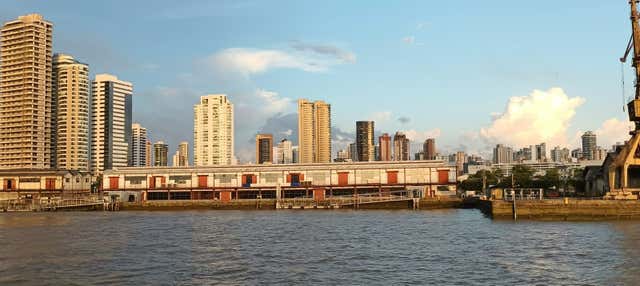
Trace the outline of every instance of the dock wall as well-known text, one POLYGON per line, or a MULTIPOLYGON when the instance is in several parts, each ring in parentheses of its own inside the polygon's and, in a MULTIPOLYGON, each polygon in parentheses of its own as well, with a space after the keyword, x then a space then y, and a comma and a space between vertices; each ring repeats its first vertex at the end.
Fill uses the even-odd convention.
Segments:
MULTIPOLYGON (((579 220, 640 219, 640 201, 634 200, 632 201, 608 200, 552 199, 554 200, 524 200, 516 202, 516 209, 517 219, 565 220, 579 220)), ((513 203, 509 201, 495 201, 485 200, 479 202, 479 208, 488 215, 497 219, 513 219, 513 203)))
MULTIPOLYGON (((215 210, 244 210, 261 209, 263 210, 276 209, 276 199, 263 199, 259 200, 249 199, 244 200, 233 200, 224 202, 217 200, 163 200, 139 202, 123 202, 120 207, 121 210, 142 210, 146 211, 157 210, 192 210, 199 209, 204 210, 208 209, 215 210)), ((459 199, 421 199, 419 205, 419 209, 426 210, 430 209, 451 208, 460 208, 463 202, 459 199)), ((413 205, 409 202, 384 202, 359 205, 359 209, 411 209, 413 205)), ((324 204, 320 201, 319 204, 324 204)))

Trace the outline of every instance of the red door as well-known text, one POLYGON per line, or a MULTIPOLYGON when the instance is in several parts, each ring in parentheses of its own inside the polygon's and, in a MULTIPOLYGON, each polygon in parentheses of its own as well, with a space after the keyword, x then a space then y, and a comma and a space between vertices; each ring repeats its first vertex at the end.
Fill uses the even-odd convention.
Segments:
POLYGON ((323 201, 325 198, 325 189, 314 189, 313 192, 313 196, 315 201, 323 201))
POLYGON ((441 184, 447 184, 448 182, 448 178, 449 170, 438 170, 438 183, 441 184))
POLYGON ((387 183, 390 184, 397 184, 398 182, 398 171, 387 171, 387 183))
POLYGON ((153 177, 149 177, 149 184, 148 188, 150 189, 154 189, 155 187, 155 177, 151 176, 153 177))
POLYGON ((46 190, 49 191, 55 190, 55 179, 51 178, 47 178, 45 182, 46 182, 45 187, 46 190))
POLYGON ((220 192, 220 200, 224 202, 227 202, 231 200, 231 192, 229 191, 224 191, 220 192))
POLYGON ((348 185, 349 172, 339 172, 338 175, 338 184, 339 186, 343 186, 348 185))
POLYGON ((208 184, 207 179, 208 181, 208 176, 206 175, 199 175, 198 178, 198 187, 201 188, 206 188, 208 184))
POLYGON ((118 189, 119 181, 119 177, 109 177, 109 189, 113 190, 118 189))

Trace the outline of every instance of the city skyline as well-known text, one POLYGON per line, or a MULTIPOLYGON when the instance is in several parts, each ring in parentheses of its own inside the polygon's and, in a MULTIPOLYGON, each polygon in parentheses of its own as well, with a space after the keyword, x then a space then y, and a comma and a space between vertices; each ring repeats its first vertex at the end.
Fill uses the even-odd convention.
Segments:
MULTIPOLYGON (((198 14, 203 13, 189 7, 172 11, 170 2, 159 2, 157 7, 143 7, 136 3, 126 13, 149 9, 147 18, 131 20, 139 25, 130 25, 122 38, 138 42, 145 54, 114 45, 120 30, 117 25, 90 29, 101 24, 90 18, 95 4, 81 3, 76 7, 83 17, 74 22, 67 21, 67 11, 48 3, 9 2, 0 14, 2 22, 14 20, 17 16, 35 12, 55 24, 53 53, 67 53, 89 64, 91 76, 103 72, 116 74, 135 84, 136 88, 133 120, 146 126, 155 138, 161 138, 173 146, 192 136, 180 132, 189 127, 190 101, 210 92, 228 93, 231 101, 238 103, 238 114, 249 113, 256 115, 236 121, 236 152, 241 162, 255 161, 253 139, 256 133, 273 133, 275 141, 286 137, 298 144, 294 129, 296 118, 295 99, 306 97, 329 102, 333 105, 333 150, 345 149, 355 134, 353 122, 363 117, 349 113, 349 107, 357 102, 366 118, 376 121, 376 130, 391 133, 401 129, 411 140, 411 150, 417 150, 426 137, 438 138, 440 149, 449 152, 460 150, 489 157, 492 147, 502 135, 507 134, 518 120, 548 118, 548 122, 537 120, 537 125, 553 127, 538 132, 521 134, 505 143, 518 148, 525 136, 534 142, 547 142, 551 146, 559 145, 573 148, 580 145, 579 134, 591 129, 599 135, 604 147, 625 139, 627 121, 620 105, 608 95, 620 90, 619 69, 616 61, 628 24, 618 15, 627 3, 608 3, 593 7, 583 7, 585 13, 552 13, 543 28, 521 21, 530 32, 541 31, 560 41, 574 25, 551 30, 552 24, 567 17, 607 17, 604 27, 599 25, 597 31, 608 31, 597 36, 610 37, 610 41, 599 41, 597 45, 587 45, 587 53, 589 49, 605 50, 608 56, 593 59, 604 72, 587 74, 582 70, 570 70, 575 60, 584 56, 548 53, 559 62, 547 70, 530 59, 517 59, 520 64, 534 69, 500 66, 503 70, 491 69, 489 75, 494 81, 509 74, 535 73, 525 81, 516 80, 514 87, 504 88, 482 83, 474 93, 466 94, 468 89, 452 85, 457 79, 449 71, 461 63, 456 59, 442 74, 443 85, 431 80, 410 89, 403 87, 399 83, 415 85, 416 76, 423 75, 439 78, 440 71, 418 68, 399 54, 392 57, 407 70, 396 76, 389 75, 388 87, 371 91, 368 79, 358 75, 379 75, 364 71, 379 61, 378 57, 396 51, 418 58, 420 62, 435 61, 434 69, 445 64, 431 57, 436 51, 443 52, 444 45, 433 42, 443 38, 445 25, 454 31, 468 26, 470 22, 454 23, 431 14, 391 19, 395 39, 382 39, 393 44, 388 49, 365 46, 377 38, 353 39, 353 32, 344 32, 328 37, 312 36, 323 31, 336 32, 330 27, 324 30, 312 25, 300 28, 312 35, 294 37, 289 30, 284 30, 279 42, 252 41, 230 36, 223 41, 206 41, 196 45, 184 45, 179 36, 154 51, 150 40, 143 31, 150 29, 149 22, 165 20, 178 25, 170 29, 198 30, 196 26, 182 20, 216 21, 216 15, 189 16, 187 11, 198 14), (442 107, 423 114, 412 106, 396 104, 381 105, 363 100, 358 89, 364 89, 373 98, 389 103, 384 95, 397 88, 394 98, 407 102, 426 100, 442 107), (239 66, 222 75, 211 70, 211 66, 222 63, 231 64, 228 59, 260 59, 265 64, 239 73, 239 66), (95 47, 80 43, 80 39, 94 35, 96 29, 104 35, 102 52, 96 53, 95 47), (589 82, 589 88, 579 86, 573 71, 579 73, 581 78, 599 78, 602 84, 589 82), (560 100, 561 108, 544 113, 538 108, 553 99, 560 100), (198 71, 214 78, 209 84, 193 77, 198 71), (184 51, 177 60, 167 61, 168 50, 184 51), (272 55, 284 55, 294 63, 273 62, 272 55), (346 86, 335 84, 341 75, 354 80, 346 86), (531 109, 523 114, 513 114, 508 111, 523 106, 531 109), (462 118, 452 118, 443 111, 465 112, 462 118), (455 106, 460 101, 467 102, 469 106, 455 106), (168 16, 175 13, 186 13, 180 17, 168 16), (233 84, 217 84, 224 79, 233 84), (313 60, 299 62, 300 58, 313 60)), ((512 33, 512 28, 492 26, 482 31, 482 35, 500 43, 499 35, 512 33)), ((219 8, 232 15, 240 10, 233 5, 218 3, 204 6, 219 8)), ((451 11, 457 4, 437 4, 417 3, 416 5, 451 11)), ((517 47, 524 53, 540 55, 542 47, 517 47)), ((527 3, 533 14, 542 13, 543 3, 527 3)), ((588 33, 573 34, 573 39, 589 43, 588 33)), ((99 12, 110 16, 118 11, 108 6, 99 12)), ((262 5, 256 4, 248 6, 247 13, 256 13, 262 5)), ((374 6, 371 13, 383 13, 388 7, 374 6)), ((506 4, 504 10, 521 10, 520 5, 506 4)), ((544 36, 534 33, 528 41, 545 40, 544 36)), ((249 32, 246 26, 240 25, 234 33, 249 32)), ((473 2, 469 8, 488 9, 473 2)), ((498 13, 496 22, 510 13, 498 13)), ((476 68, 484 62, 475 60, 471 62, 476 68)), ((561 8, 567 8, 571 4, 555 3, 561 8)), ((495 56, 492 52, 483 51, 481 55, 495 56)), ((505 61, 515 56, 506 52, 505 61)), ((632 83, 630 70, 625 76, 632 83)), ((214 35, 222 32, 212 27, 214 35)), ((465 54, 455 53, 459 57, 468 58, 465 54)), ((626 94, 631 95, 629 83, 626 94)), ((347 9, 356 9, 352 3, 347 9)), ((280 21, 293 21, 286 17, 280 21)))

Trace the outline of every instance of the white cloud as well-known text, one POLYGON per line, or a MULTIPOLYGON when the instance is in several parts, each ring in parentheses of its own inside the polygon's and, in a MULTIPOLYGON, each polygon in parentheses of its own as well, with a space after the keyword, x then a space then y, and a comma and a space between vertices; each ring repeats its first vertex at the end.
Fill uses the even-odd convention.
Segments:
POLYGON ((270 115, 276 113, 284 112, 288 110, 289 107, 291 107, 292 99, 284 97, 280 97, 277 92, 269 91, 261 89, 256 90, 256 94, 259 98, 263 100, 265 104, 262 105, 263 111, 270 115))
POLYGON ((480 129, 480 137, 491 144, 502 143, 510 145, 517 148, 539 142, 545 142, 550 146, 560 145, 566 146, 568 142, 566 134, 571 121, 575 114, 577 108, 586 101, 580 97, 570 97, 560 88, 552 88, 546 91, 535 90, 527 96, 521 96, 511 97, 504 112, 492 115, 493 119, 491 126, 480 129))
POLYGON ((407 137, 409 139, 413 142, 422 143, 428 138, 436 138, 440 137, 441 133, 441 129, 437 128, 435 128, 435 129, 423 131, 418 131, 413 129, 409 130, 403 131, 407 137))
POLYGON ((207 68, 219 73, 233 73, 240 74, 246 77, 255 74, 263 73, 273 69, 295 69, 307 72, 323 72, 328 70, 332 66, 347 63, 354 63, 357 57, 351 52, 339 49, 330 45, 308 44, 298 42, 292 46, 293 50, 260 49, 244 48, 228 48, 215 53, 199 61, 202 64, 207 68))
POLYGON ((212 55, 205 59, 205 62, 209 64, 215 69, 219 69, 223 71, 230 71, 239 73, 244 75, 248 75, 262 73, 270 69, 284 68, 297 69, 309 72, 319 72, 327 70, 327 66, 316 62, 301 55, 290 54, 284 51, 274 50, 247 49, 245 48, 229 48, 221 51, 212 55))
POLYGON ((626 121, 621 121, 616 118, 611 118, 603 122, 602 126, 594 132, 597 136, 597 144, 608 150, 611 146, 617 143, 622 143, 625 141, 630 139, 629 131, 633 128, 633 123, 626 121))
POLYGON ((285 131, 280 132, 280 134, 284 135, 285 136, 291 136, 293 134, 293 130, 292 129, 288 129, 285 131))

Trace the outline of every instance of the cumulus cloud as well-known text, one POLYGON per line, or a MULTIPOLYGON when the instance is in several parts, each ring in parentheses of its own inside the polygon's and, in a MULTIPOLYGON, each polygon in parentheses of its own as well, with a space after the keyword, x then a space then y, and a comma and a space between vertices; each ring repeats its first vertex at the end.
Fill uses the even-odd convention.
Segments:
POLYGON ((347 63, 352 63, 356 62, 356 55, 349 51, 344 50, 332 45, 324 44, 319 44, 305 43, 296 41, 291 44, 292 48, 299 51, 309 51, 317 54, 329 56, 334 57, 343 61, 347 63))
POLYGON ((332 134, 332 149, 333 155, 340 150, 347 149, 350 144, 355 142, 355 132, 347 132, 339 128, 340 127, 333 126, 331 130, 332 134))
POLYGON ((268 118, 264 121, 263 125, 258 128, 259 133, 267 133, 274 134, 274 141, 279 141, 286 138, 291 141, 294 145, 297 144, 298 135, 297 134, 297 123, 298 117, 297 113, 288 113, 286 114, 280 113, 272 116, 268 118))
POLYGON ((289 109, 292 105, 292 99, 284 97, 280 97, 277 92, 269 91, 262 89, 257 89, 256 92, 257 97, 263 100, 264 104, 262 106, 264 111, 270 114, 283 112, 289 109))
POLYGON ((617 143, 622 143, 625 141, 630 139, 629 131, 633 128, 633 123, 626 121, 622 121, 617 118, 610 118, 603 122, 600 128, 593 132, 597 135, 597 144, 608 150, 611 146, 617 143))
POLYGON ((479 133, 481 138, 490 143, 503 143, 517 147, 529 145, 533 142, 547 142, 549 146, 561 145, 565 146, 568 142, 566 134, 571 121, 575 114, 578 107, 584 103, 585 99, 578 97, 570 97, 560 88, 552 88, 546 91, 536 90, 526 96, 511 97, 504 112, 493 115, 493 123, 488 127, 482 128, 479 133))
POLYGON ((403 131, 407 137, 409 139, 413 142, 422 143, 428 138, 437 138, 441 136, 441 129, 437 128, 433 129, 424 131, 414 130, 414 129, 403 131))

